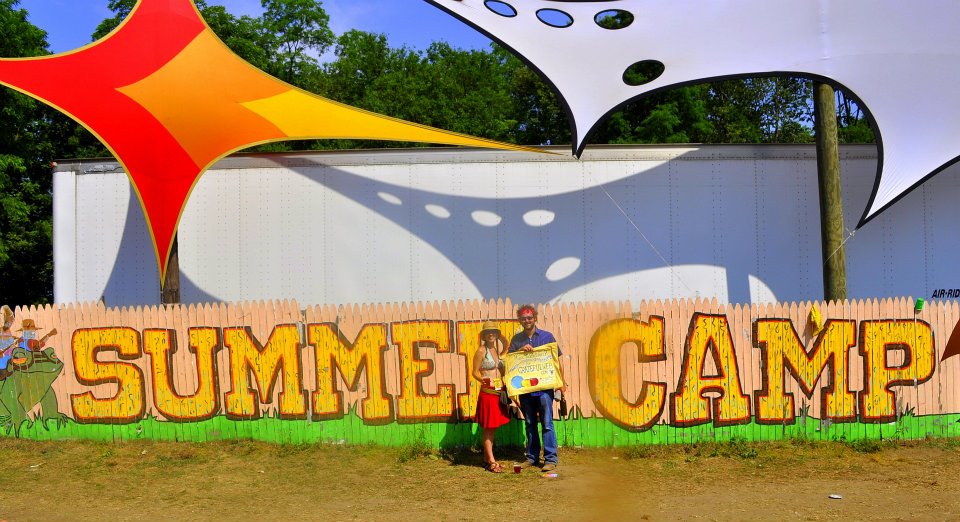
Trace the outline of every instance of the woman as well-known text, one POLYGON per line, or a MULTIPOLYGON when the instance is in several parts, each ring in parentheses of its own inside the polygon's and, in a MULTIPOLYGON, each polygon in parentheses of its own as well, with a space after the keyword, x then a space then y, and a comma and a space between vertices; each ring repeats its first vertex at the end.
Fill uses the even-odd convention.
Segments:
POLYGON ((482 429, 482 443, 485 463, 484 470, 496 473, 502 473, 503 469, 493 456, 493 445, 496 429, 510 421, 507 410, 500 402, 499 394, 502 387, 503 366, 498 345, 501 333, 493 321, 485 321, 480 335, 482 342, 473 359, 472 377, 481 383, 481 387, 476 410, 476 421, 482 429))

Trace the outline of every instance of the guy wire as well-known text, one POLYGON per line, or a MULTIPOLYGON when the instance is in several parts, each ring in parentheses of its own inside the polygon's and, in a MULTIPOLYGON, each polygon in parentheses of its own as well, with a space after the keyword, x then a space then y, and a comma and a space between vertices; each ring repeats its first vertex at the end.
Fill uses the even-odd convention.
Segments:
POLYGON ((645 235, 617 201, 607 190, 604 184, 599 184, 601 189, 630 224, 637 232, 659 258, 663 262, 664 266, 669 267, 674 276, 693 295, 699 296, 699 292, 695 292, 680 276, 679 274, 645 235))

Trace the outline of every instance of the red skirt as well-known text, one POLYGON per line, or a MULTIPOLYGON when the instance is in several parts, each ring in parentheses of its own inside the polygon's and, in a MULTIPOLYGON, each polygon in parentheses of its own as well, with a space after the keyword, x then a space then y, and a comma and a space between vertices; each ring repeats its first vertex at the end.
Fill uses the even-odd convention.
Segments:
POLYGON ((498 393, 489 393, 485 391, 480 391, 478 401, 476 415, 476 421, 482 428, 498 428, 510 421, 506 407, 500 404, 498 393))

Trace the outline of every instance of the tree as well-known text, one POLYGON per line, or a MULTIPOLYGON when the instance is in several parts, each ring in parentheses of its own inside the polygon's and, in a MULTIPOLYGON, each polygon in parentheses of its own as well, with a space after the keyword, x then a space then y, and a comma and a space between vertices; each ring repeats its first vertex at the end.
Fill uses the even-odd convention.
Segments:
MULTIPOLYGON (((271 61, 269 51, 264 41, 264 29, 261 20, 246 16, 237 18, 231 14, 221 5, 208 6, 205 0, 196 0, 195 4, 205 21, 219 38, 234 52, 258 68, 267 69, 271 61)), ((92 41, 99 40, 115 29, 132 11, 138 0, 110 0, 107 7, 114 12, 114 16, 104 19, 97 27, 92 36, 92 41)))
POLYGON ((510 141, 517 143, 541 145, 561 143, 569 143, 571 139, 569 122, 554 91, 529 67, 507 50, 494 44, 492 52, 503 65, 503 69, 506 76, 505 88, 510 99, 512 118, 516 123, 510 133, 510 141))
MULTIPOLYGON (((507 141, 517 121, 512 118, 512 103, 508 92, 503 60, 489 51, 456 49, 443 42, 433 43, 426 51, 417 51, 406 48, 391 49, 384 35, 349 30, 337 39, 333 60, 324 66, 318 86, 321 94, 341 102, 395 117, 448 130, 507 141)), ((370 142, 340 140, 317 143, 321 148, 404 146, 422 146, 422 144, 370 142)))
POLYGON ((870 125, 862 111, 858 103, 855 102, 847 92, 841 89, 836 89, 837 104, 838 138, 841 143, 876 143, 876 138, 870 125))
POLYGON ((265 11, 262 17, 262 42, 271 60, 268 72, 289 83, 297 85, 298 80, 310 76, 311 71, 318 67, 317 59, 308 53, 314 52, 316 56, 323 54, 335 40, 334 35, 329 26, 329 17, 319 0, 260 0, 265 11))
POLYGON ((761 129, 765 143, 808 143, 813 140, 812 125, 813 121, 812 108, 812 82, 801 78, 776 76, 749 80, 758 86, 762 94, 760 109, 761 117, 761 129))
MULTIPOLYGON (((43 138, 46 114, 35 100, 9 89, 0 88, 0 166, 0 282, 0 302, 14 304, 31 304, 49 301, 52 296, 52 251, 50 178, 49 159, 44 156, 43 138)), ((0 57, 25 57, 47 54, 46 33, 28 22, 26 10, 18 9, 19 0, 0 0, 0 57)))
POLYGON ((706 92, 704 86, 688 86, 658 93, 633 101, 614 114, 597 128, 591 139, 591 143, 675 143, 708 142, 713 133, 713 124, 709 119, 705 100, 706 92))
POLYGON ((203 18, 213 31, 234 53, 261 70, 268 70, 271 59, 269 51, 263 43, 263 27, 261 19, 248 16, 236 17, 226 11, 226 8, 220 5, 207 6, 198 0, 197 4, 203 18))
MULTIPOLYGON (((101 39, 115 29, 132 11, 138 0, 109 0, 107 7, 114 12, 114 16, 103 20, 96 28, 92 36, 92 42, 101 39)), ((200 0, 198 4, 203 2, 200 0)))
POLYGON ((365 96, 365 106, 374 111, 447 130, 500 140, 508 139, 511 128, 517 123, 510 116, 511 101, 507 93, 501 61, 488 51, 456 49, 444 42, 434 42, 422 53, 408 52, 401 56, 400 67, 383 75, 372 83, 365 96))
POLYGON ((344 33, 336 39, 334 49, 334 59, 324 65, 316 81, 319 93, 348 105, 358 105, 362 102, 371 83, 388 73, 400 67, 410 53, 405 49, 391 49, 385 35, 355 30, 351 30, 344 33))

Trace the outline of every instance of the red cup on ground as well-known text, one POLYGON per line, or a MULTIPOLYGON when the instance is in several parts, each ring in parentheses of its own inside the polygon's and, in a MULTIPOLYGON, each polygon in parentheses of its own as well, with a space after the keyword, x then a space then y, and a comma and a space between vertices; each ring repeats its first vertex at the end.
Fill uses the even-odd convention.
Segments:
POLYGON ((521 473, 522 470, 521 465, 517 464, 515 464, 514 467, 514 473, 517 474, 521 473))

